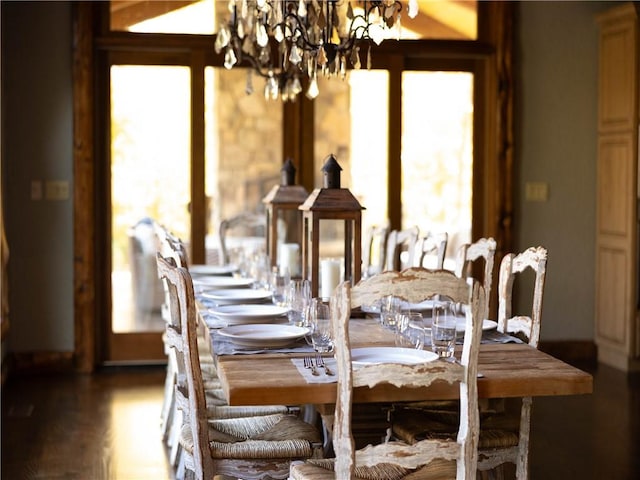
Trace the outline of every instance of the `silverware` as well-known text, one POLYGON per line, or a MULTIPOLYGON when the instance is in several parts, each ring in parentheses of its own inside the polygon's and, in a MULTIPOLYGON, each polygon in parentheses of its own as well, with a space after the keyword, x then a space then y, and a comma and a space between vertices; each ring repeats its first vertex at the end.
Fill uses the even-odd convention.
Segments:
POLYGON ((305 368, 310 369, 312 374, 313 375, 318 377, 319 373, 316 368, 316 367, 313 362, 313 358, 306 356, 308 357, 304 357, 303 363, 305 368))
POLYGON ((323 357, 319 354, 317 354, 316 359, 316 364, 320 367, 324 369, 326 375, 331 376, 335 375, 334 374, 325 363, 323 357))

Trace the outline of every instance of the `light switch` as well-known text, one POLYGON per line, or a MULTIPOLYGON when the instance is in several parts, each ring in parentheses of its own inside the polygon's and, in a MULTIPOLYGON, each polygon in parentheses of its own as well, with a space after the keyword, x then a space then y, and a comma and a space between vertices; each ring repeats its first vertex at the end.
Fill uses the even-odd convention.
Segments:
POLYGON ((48 200, 65 200, 69 198, 69 185, 68 181, 59 181, 49 180, 45 182, 45 198, 48 200))
POLYGON ((549 187, 548 183, 544 182, 527 182, 525 186, 525 197, 527 201, 541 202, 545 202, 548 200, 549 192, 549 187))

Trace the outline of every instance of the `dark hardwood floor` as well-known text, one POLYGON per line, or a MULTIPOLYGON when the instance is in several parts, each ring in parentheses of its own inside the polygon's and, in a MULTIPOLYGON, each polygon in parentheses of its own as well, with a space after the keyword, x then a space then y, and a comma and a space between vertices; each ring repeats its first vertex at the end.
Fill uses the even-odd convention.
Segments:
POLYGON ((156 480, 173 479, 159 430, 159 416, 163 396, 164 368, 121 368, 105 370, 93 375, 55 375, 9 378, 2 390, 2 465, 1 478, 9 480, 45 479, 84 480, 156 480))
MULTIPOLYGON (((2 479, 156 480, 173 478, 159 433, 159 414, 162 401, 164 373, 162 368, 122 368, 102 370, 94 375, 55 375, 9 378, 2 390, 2 479)), ((640 479, 640 381, 638 376, 631 376, 607 367, 601 366, 594 370, 594 394, 585 396, 536 398, 534 402, 531 443, 531 480, 549 480, 577 478, 583 480, 627 480, 640 479)))

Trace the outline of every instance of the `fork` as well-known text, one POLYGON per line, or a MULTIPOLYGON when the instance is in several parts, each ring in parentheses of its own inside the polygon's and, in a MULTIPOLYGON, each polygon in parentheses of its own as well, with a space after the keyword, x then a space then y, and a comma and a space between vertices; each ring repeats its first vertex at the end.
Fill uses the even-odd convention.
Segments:
POLYGON ((306 356, 303 360, 304 367, 311 370, 312 375, 316 376, 320 375, 316 368, 311 357, 306 356))
POLYGON ((324 361, 323 357, 319 354, 317 354, 316 359, 316 364, 320 367, 324 369, 326 375, 331 376, 335 375, 334 374, 329 368, 324 361))

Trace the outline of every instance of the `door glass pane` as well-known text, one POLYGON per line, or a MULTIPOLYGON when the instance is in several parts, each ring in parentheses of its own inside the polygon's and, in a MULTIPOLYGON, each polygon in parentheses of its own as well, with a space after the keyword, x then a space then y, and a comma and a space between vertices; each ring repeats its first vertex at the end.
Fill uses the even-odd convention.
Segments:
POLYGON ((466 72, 403 72, 402 123, 402 221, 403 229, 417 224, 421 231, 447 232, 449 236, 447 251, 448 267, 460 244, 470 241, 472 212, 473 112, 473 74, 466 72))
POLYGON ((379 225, 387 221, 387 167, 388 145, 388 88, 389 76, 387 71, 379 70, 352 70, 345 81, 335 78, 327 79, 323 77, 318 78, 320 94, 315 101, 315 120, 314 175, 316 188, 322 186, 323 177, 321 169, 327 156, 333 153, 342 168, 341 185, 350 189, 362 206, 366 208, 363 212, 363 233, 369 225, 379 225))
MULTIPOLYGON (((402 229, 417 225, 421 232, 447 232, 449 236, 447 267, 452 267, 452 262, 459 244, 470 241, 471 219, 473 148, 473 74, 466 72, 403 71, 402 116, 401 186, 402 229)), ((349 71, 348 81, 319 79, 320 94, 315 103, 315 186, 322 186, 322 165, 328 154, 334 154, 342 168, 342 186, 350 189, 366 209, 363 213, 363 233, 369 226, 384 224, 388 217, 388 144, 389 80, 388 71, 349 71)), ((333 237, 322 239, 328 244, 333 240, 343 240, 341 229, 335 229, 333 237)))
POLYGON ((160 316, 160 306, 163 299, 162 287, 158 278, 155 258, 156 246, 150 219, 155 220, 168 227, 183 240, 189 241, 190 221, 188 209, 190 196, 190 73, 188 67, 158 66, 112 66, 111 71, 111 163, 112 309, 112 332, 162 331, 165 325, 160 316))
MULTIPOLYGON (((246 92, 247 70, 239 68, 230 70, 210 67, 205 72, 206 91, 205 95, 206 169, 206 193, 209 205, 208 226, 206 242, 208 263, 220 263, 218 228, 221 220, 245 212, 264 213, 262 200, 273 186, 280 183, 280 172, 284 160, 282 152, 282 103, 278 101, 268 101, 260 93, 263 80, 253 74, 255 92, 248 96, 246 92)), ((264 242, 254 236, 263 232, 229 231, 230 241, 234 245, 233 237, 239 235, 243 238, 236 240, 244 245, 264 247, 264 242)))

